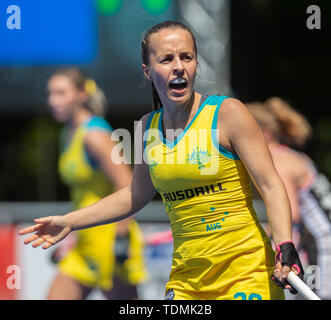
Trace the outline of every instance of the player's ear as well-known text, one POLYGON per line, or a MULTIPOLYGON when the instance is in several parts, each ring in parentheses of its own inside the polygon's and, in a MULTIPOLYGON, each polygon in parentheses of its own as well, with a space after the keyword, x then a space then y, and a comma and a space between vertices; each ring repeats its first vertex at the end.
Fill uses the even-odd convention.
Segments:
POLYGON ((147 80, 152 81, 152 77, 151 77, 149 69, 147 65, 146 64, 142 64, 142 68, 145 76, 147 80))

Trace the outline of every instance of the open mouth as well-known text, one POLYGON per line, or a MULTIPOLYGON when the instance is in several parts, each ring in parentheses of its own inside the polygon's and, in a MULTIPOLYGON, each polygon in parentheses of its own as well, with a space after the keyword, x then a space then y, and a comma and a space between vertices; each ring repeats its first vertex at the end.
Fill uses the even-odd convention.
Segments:
POLYGON ((182 90, 186 88, 188 86, 188 82, 183 78, 176 78, 169 82, 169 85, 170 89, 178 90, 182 90))

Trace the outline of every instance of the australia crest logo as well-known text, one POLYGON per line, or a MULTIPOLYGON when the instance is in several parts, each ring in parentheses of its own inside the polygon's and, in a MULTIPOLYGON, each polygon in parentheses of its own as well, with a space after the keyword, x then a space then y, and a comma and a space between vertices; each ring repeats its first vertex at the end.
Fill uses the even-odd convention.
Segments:
POLYGON ((199 169, 201 169, 205 168, 206 164, 207 164, 210 162, 211 158, 211 153, 200 148, 200 150, 197 146, 197 148, 193 150, 191 154, 189 152, 187 155, 186 162, 190 164, 197 164, 199 169))

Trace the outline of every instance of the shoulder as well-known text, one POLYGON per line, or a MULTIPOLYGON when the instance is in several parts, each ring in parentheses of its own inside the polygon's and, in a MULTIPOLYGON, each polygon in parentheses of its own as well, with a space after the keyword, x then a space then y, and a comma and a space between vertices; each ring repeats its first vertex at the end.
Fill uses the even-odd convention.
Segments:
POLYGON ((238 129, 245 130, 251 130, 255 131, 259 128, 255 119, 244 103, 239 100, 235 98, 227 98, 223 100, 220 106, 220 109, 218 113, 218 125, 222 127, 222 129, 228 132, 238 132, 238 129))
POLYGON ((140 123, 141 121, 142 125, 143 132, 149 129, 151 123, 153 118, 156 114, 160 113, 162 109, 158 109, 148 113, 142 116, 139 121, 140 123))
POLYGON ((224 117, 229 117, 234 118, 242 116, 246 116, 250 117, 251 115, 250 111, 248 109, 243 102, 235 98, 227 97, 227 98, 223 100, 221 105, 220 108, 220 112, 223 116, 224 117))
POLYGON ((85 128, 89 131, 99 130, 111 132, 113 129, 106 119, 103 118, 98 116, 94 116, 85 124, 85 128))
POLYGON ((103 147, 111 142, 110 136, 112 137, 113 128, 111 126, 104 118, 98 116, 94 116, 89 119, 89 121, 84 124, 84 126, 87 132, 85 136, 84 141, 85 145, 89 151, 93 150, 106 149, 103 147))

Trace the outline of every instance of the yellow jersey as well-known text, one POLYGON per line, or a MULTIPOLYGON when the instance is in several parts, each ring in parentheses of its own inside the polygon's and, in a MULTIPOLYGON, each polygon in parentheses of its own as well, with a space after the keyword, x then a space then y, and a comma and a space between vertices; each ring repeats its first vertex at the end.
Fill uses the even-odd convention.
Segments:
POLYGON ((147 122, 144 155, 149 167, 150 175, 154 186, 161 196, 170 221, 174 242, 173 262, 169 280, 166 286, 167 297, 178 299, 283 299, 283 291, 274 285, 270 278, 274 267, 274 253, 269 239, 260 224, 252 204, 250 180, 244 165, 238 156, 223 148, 218 142, 217 124, 218 112, 226 96, 213 95, 206 98, 200 105, 193 119, 174 141, 165 139, 162 121, 163 108, 151 113, 147 122))

